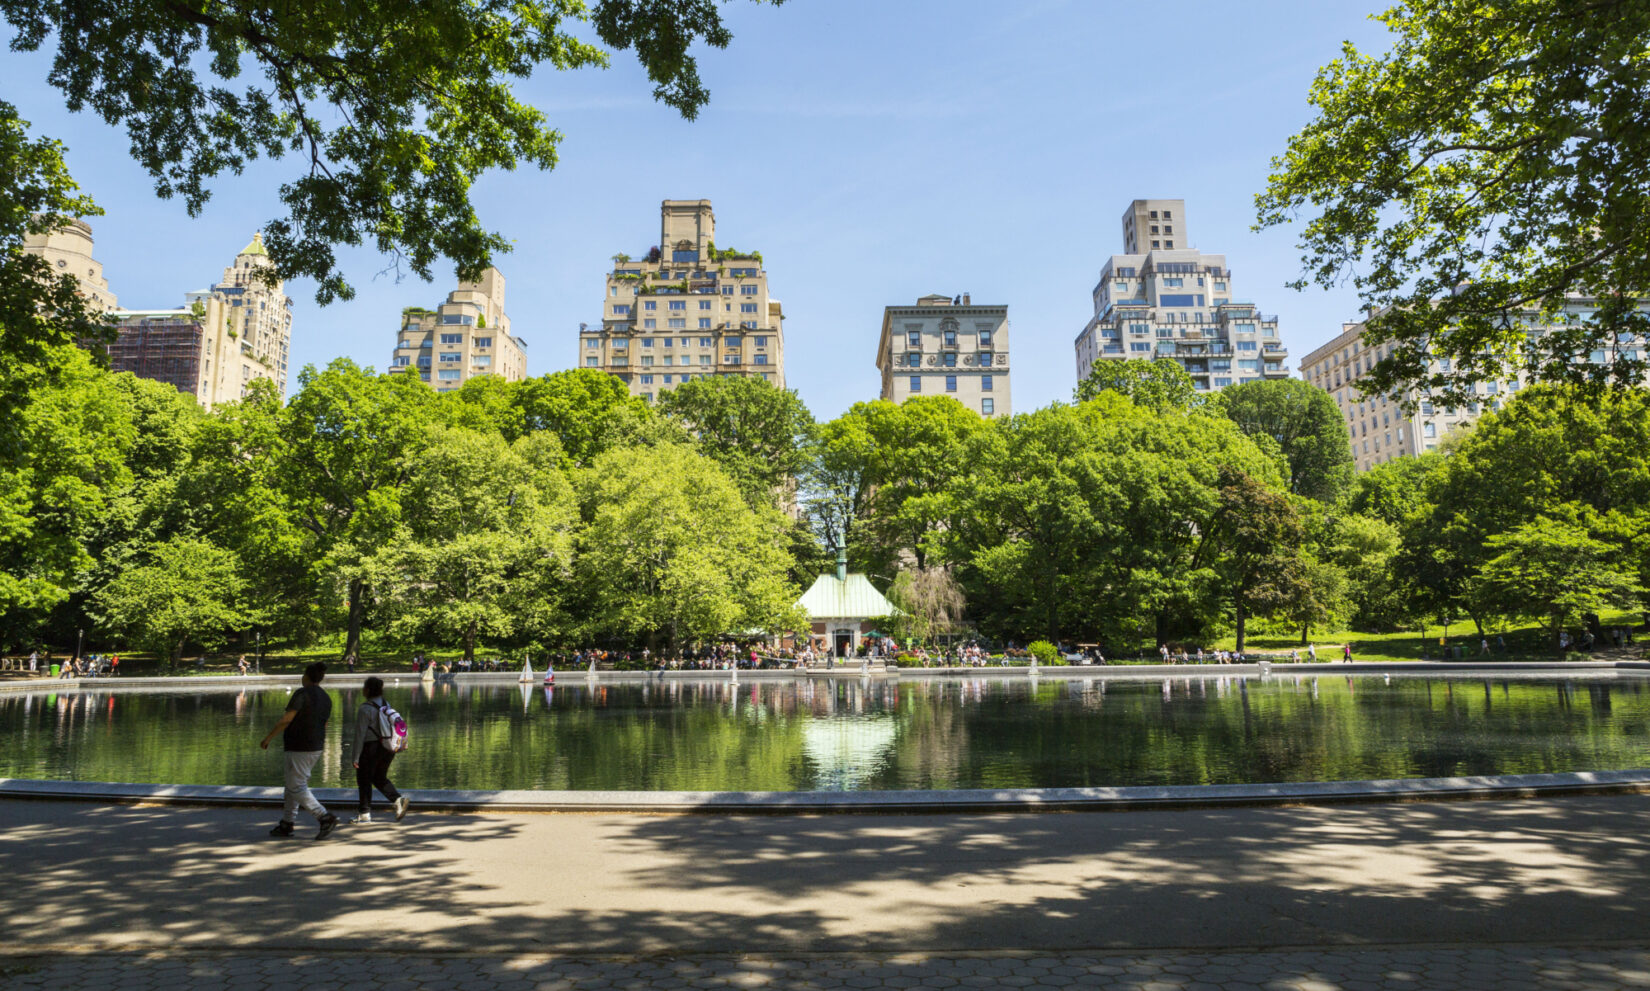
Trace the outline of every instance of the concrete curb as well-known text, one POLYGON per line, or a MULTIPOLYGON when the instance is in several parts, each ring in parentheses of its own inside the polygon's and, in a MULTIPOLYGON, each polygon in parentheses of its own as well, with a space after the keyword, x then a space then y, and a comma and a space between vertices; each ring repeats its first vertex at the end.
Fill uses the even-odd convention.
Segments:
MULTIPOLYGON (((1581 794, 1650 793, 1650 769, 1521 775, 1242 785, 1208 785, 932 791, 829 792, 464 791, 422 790, 408 793, 420 811, 465 812, 599 812, 769 814, 833 813, 848 814, 1098 811, 1494 799, 1581 794)), ((278 787, 178 785, 0 779, 0 799, 67 800, 125 804, 278 807, 283 799, 278 787)), ((343 807, 356 798, 354 789, 316 789, 323 802, 343 807)))

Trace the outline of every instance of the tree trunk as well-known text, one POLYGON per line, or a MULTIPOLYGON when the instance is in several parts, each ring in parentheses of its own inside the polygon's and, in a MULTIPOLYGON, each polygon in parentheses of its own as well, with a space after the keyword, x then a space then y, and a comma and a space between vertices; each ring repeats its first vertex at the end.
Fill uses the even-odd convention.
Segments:
POLYGON ((365 584, 360 578, 352 578, 349 584, 348 619, 346 643, 344 649, 344 656, 359 655, 359 649, 364 607, 364 598, 365 584))
POLYGON ((464 641, 465 652, 464 653, 464 661, 473 663, 475 652, 475 644, 477 628, 477 621, 473 619, 466 629, 464 641))
POLYGON ((1309 639, 1310 623, 1303 623, 1303 627, 1302 631, 1300 644, 1304 647, 1309 644, 1309 639))
POLYGON ((181 661, 186 641, 181 639, 177 643, 168 659, 169 665, 169 670, 175 670, 181 661))
POLYGON ((1236 598, 1235 607, 1236 630, 1235 653, 1242 654, 1244 649, 1246 636, 1246 614, 1241 594, 1236 598))

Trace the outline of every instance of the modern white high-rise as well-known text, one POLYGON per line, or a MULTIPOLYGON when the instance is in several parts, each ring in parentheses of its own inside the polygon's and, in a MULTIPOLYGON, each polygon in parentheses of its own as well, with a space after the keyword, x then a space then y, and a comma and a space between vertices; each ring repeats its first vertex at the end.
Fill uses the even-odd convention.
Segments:
POLYGON ((919 298, 914 305, 885 307, 876 364, 881 374, 881 399, 899 403, 917 395, 948 395, 984 417, 1011 415, 1008 306, 973 304, 967 294, 954 297, 935 294, 919 298))
POLYGON ((1225 256, 1192 249, 1183 199, 1142 199, 1133 201, 1122 217, 1124 253, 1109 257, 1092 292, 1094 314, 1074 341, 1077 378, 1081 383, 1097 360, 1172 358, 1186 370, 1199 390, 1213 391, 1242 382, 1288 377, 1288 353, 1279 337, 1277 316, 1261 313, 1253 302, 1240 298, 1225 256))

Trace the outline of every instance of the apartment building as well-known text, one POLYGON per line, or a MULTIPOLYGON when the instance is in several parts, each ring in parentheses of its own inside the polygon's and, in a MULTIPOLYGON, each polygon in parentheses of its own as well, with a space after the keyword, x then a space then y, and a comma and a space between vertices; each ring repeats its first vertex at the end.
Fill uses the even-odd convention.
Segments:
POLYGON ((285 395, 291 328, 291 301, 279 280, 268 282, 261 277, 272 264, 258 233, 237 255, 219 282, 210 288, 187 293, 182 307, 136 310, 120 308, 100 265, 93 257, 92 228, 77 219, 59 231, 26 239, 24 249, 48 259, 57 270, 75 275, 85 296, 114 319, 117 335, 112 343, 86 345, 106 348, 111 369, 174 385, 207 408, 241 399, 252 380, 268 379, 285 395))
POLYGON ((417 373, 420 379, 442 392, 455 390, 472 378, 489 374, 498 375, 509 381, 522 381, 526 376, 526 342, 512 334, 510 320, 505 311, 505 279, 495 268, 488 268, 477 282, 461 282, 435 310, 415 306, 403 309, 397 343, 391 358, 389 373, 417 373))
POLYGON ((1133 201, 1122 217, 1124 253, 1109 257, 1091 294, 1094 314, 1077 336, 1074 345, 1078 382, 1086 378, 1096 360, 1172 358, 1188 372, 1199 390, 1210 391, 1245 382, 1288 377, 1288 353, 1279 335, 1277 316, 1261 314, 1255 304, 1236 296, 1235 283, 1224 254, 1206 254, 1190 247, 1190 233, 1183 199, 1141 199, 1133 201))
MULTIPOLYGON (((1449 433, 1469 427, 1484 412, 1497 409, 1526 383, 1522 374, 1502 382, 1478 383, 1474 390, 1478 398, 1461 407, 1448 407, 1421 396, 1413 413, 1404 412, 1398 399, 1389 395, 1362 396, 1358 383, 1376 363, 1392 352, 1393 344, 1372 345, 1364 343, 1365 323, 1344 323, 1340 335, 1306 355, 1301 362, 1301 377, 1331 394, 1346 419, 1356 469, 1360 472, 1385 462, 1435 449, 1449 433)), ((1577 296, 1567 302, 1561 319, 1568 324, 1589 320, 1594 301, 1577 296)), ((1554 325, 1537 325, 1533 312, 1527 322, 1527 333, 1543 334, 1554 325)), ((1585 359, 1596 363, 1610 362, 1614 354, 1596 350, 1585 359)), ((1450 372, 1450 359, 1435 359, 1430 367, 1436 372, 1450 372)), ((1616 347, 1623 353, 1635 354, 1643 345, 1624 341, 1616 347)))
POLYGON ((631 394, 650 400, 679 385, 707 375, 758 375, 780 388, 785 388, 782 302, 772 297, 760 252, 717 246, 714 214, 710 200, 663 200, 659 243, 636 261, 624 253, 613 256, 614 267, 606 276, 601 325, 580 324, 579 366, 606 371, 627 384, 631 394))
POLYGON ((919 298, 914 305, 885 307, 876 364, 881 374, 881 398, 898 404, 916 395, 948 395, 985 417, 1011 415, 1008 306, 1004 305, 975 305, 967 294, 954 297, 935 294, 919 298))

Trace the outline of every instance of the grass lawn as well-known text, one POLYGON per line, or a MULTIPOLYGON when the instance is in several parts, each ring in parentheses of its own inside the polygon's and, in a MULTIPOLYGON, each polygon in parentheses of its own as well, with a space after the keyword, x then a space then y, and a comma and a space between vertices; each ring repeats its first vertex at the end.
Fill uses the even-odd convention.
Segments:
MULTIPOLYGON (((1394 662, 1444 659, 1443 626, 1433 625, 1420 630, 1391 633, 1367 633, 1355 631, 1313 632, 1310 641, 1316 644, 1320 660, 1339 660, 1342 644, 1351 644, 1353 661, 1394 662)), ((1560 660, 1561 656, 1544 629, 1534 625, 1515 627, 1488 627, 1482 638, 1469 620, 1449 625, 1447 646, 1464 648, 1462 659, 1560 660), (1481 657, 1481 639, 1489 640, 1491 651, 1490 657, 1481 657), (1496 649, 1498 635, 1506 642, 1505 653, 1496 649)), ((1285 635, 1274 634, 1249 635, 1245 649, 1270 652, 1300 649, 1305 654, 1298 631, 1285 635)), ((1642 617, 1637 611, 1602 612, 1601 621, 1606 630, 1616 626, 1635 627, 1642 617)), ((1228 636, 1215 644, 1217 648, 1230 650, 1235 648, 1235 637, 1228 636)), ((1650 634, 1643 636, 1635 632, 1635 646, 1650 645, 1650 634)), ((1595 645, 1595 650, 1614 647, 1613 640, 1595 645)))

